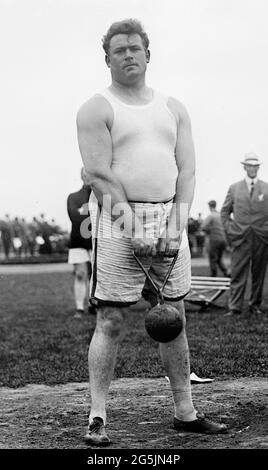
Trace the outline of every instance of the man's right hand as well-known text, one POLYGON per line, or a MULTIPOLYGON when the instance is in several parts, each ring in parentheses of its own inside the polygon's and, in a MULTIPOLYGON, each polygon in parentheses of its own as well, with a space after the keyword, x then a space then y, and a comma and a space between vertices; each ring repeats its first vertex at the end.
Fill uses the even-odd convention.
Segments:
POLYGON ((136 237, 131 239, 131 242, 133 250, 136 256, 143 257, 155 256, 156 254, 156 243, 157 242, 152 239, 144 238, 136 238, 136 237))

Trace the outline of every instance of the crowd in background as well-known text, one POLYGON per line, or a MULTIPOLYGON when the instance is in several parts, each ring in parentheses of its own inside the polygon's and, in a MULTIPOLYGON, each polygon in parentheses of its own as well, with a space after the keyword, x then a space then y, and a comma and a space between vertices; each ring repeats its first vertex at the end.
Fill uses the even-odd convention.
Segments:
MULTIPOLYGON (((14 257, 21 257, 38 256, 42 254, 50 255, 68 253, 69 233, 61 228, 53 219, 48 220, 43 213, 38 217, 33 217, 31 221, 26 221, 26 219, 17 217, 12 218, 7 214, 2 218, 0 218, 0 259, 8 259, 14 257)), ((197 219, 189 218, 188 234, 190 249, 193 256, 203 256, 205 253, 205 234, 201 229, 203 221, 200 213, 197 219)))
POLYGON ((7 214, 2 218, 0 220, 0 257, 6 259, 14 257, 26 257, 35 256, 67 253, 68 247, 69 234, 65 231, 56 223, 54 219, 47 220, 44 214, 40 214, 40 217, 33 217, 31 221, 26 221, 26 219, 17 217, 11 218, 9 214, 7 214))
POLYGON ((204 253, 205 247, 205 233, 202 229, 203 220, 200 212, 197 219, 190 217, 188 221, 188 237, 190 250, 192 255, 202 256, 206 253, 204 253))

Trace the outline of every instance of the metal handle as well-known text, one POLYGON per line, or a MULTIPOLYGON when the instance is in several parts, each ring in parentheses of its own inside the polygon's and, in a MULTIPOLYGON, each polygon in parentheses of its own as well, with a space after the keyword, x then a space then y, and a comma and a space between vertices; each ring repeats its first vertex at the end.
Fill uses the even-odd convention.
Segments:
POLYGON ((135 259, 139 265, 149 281, 156 292, 161 301, 163 301, 163 291, 165 286, 167 282, 178 257, 179 251, 177 252, 172 261, 167 272, 161 287, 157 286, 156 284, 151 277, 149 273, 143 265, 139 259, 133 251, 133 255, 135 259))

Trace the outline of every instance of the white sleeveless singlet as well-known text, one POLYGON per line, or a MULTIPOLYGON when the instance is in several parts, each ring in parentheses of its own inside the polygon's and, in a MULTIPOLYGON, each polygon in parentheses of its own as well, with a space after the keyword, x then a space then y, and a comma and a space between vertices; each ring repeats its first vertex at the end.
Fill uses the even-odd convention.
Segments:
POLYGON ((154 91, 154 95, 152 101, 144 105, 132 105, 124 103, 107 89, 97 94, 104 97, 112 107, 113 113, 113 122, 111 132, 113 151, 112 170, 125 189, 128 201, 159 202, 166 202, 175 196, 178 171, 175 156, 175 151, 177 136, 177 125, 175 117, 167 106, 168 97, 154 91))

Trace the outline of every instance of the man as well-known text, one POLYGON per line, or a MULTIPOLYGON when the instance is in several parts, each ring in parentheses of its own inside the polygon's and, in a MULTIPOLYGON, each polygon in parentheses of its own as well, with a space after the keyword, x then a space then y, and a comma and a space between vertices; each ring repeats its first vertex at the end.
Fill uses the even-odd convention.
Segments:
POLYGON ((227 245, 226 238, 224 230, 221 219, 221 215, 216 209, 217 204, 215 200, 208 201, 208 205, 211 213, 205 220, 202 225, 202 230, 206 233, 207 237, 207 247, 209 259, 210 267, 210 274, 213 278, 217 276, 217 267, 219 267, 225 277, 228 275, 226 266, 223 261, 223 255, 227 245))
MULTIPOLYGON (((190 254, 185 229, 193 196, 195 181, 194 149, 189 118, 184 106, 174 98, 166 97, 148 87, 145 82, 146 67, 150 60, 149 41, 138 20, 126 20, 112 24, 103 40, 106 64, 110 70, 112 82, 109 88, 94 96, 80 108, 77 118, 79 147, 92 189, 89 205, 92 209, 93 247, 93 273, 91 285, 91 299, 98 307, 96 328, 89 347, 89 368, 91 407, 86 441, 92 445, 108 445, 110 440, 106 433, 106 400, 115 365, 118 344, 123 335, 125 318, 130 312, 129 306, 140 299, 145 282, 145 276, 135 260, 132 252, 139 256, 156 281, 161 284, 171 262, 166 256, 173 256, 180 250, 176 263, 165 288, 165 300, 176 306, 184 316, 183 298, 190 289, 190 254), (122 209, 124 214, 122 223, 122 209)), ((183 332, 173 341, 160 345, 160 353, 169 378, 173 395, 175 411, 174 426, 177 430, 214 433, 225 432, 226 427, 210 421, 203 416, 198 415, 193 405, 191 394, 189 353, 185 329, 185 316, 183 332)), ((152 306, 156 301, 152 291, 150 298, 152 306)))
POLYGON ((230 299, 229 303, 230 311, 226 314, 229 316, 241 314, 250 265, 252 278, 251 293, 249 303, 250 313, 263 314, 261 308, 263 285, 265 276, 268 257, 268 183, 261 181, 257 177, 261 162, 254 152, 245 155, 244 161, 241 162, 246 173, 245 179, 231 185, 229 189, 224 203, 221 212, 222 221, 228 238, 230 242, 232 251, 231 258, 231 276, 230 299))
POLYGON ((198 213, 198 217, 197 222, 198 228, 195 237, 196 239, 197 251, 199 255, 203 256, 204 247, 205 239, 205 235, 201 228, 203 223, 202 213, 198 213))
POLYGON ((2 240, 5 257, 7 259, 9 259, 10 253, 12 247, 13 231, 12 223, 10 219, 8 214, 5 215, 5 220, 0 220, 0 224, 1 240, 2 240))
POLYGON ((40 254, 52 254, 52 246, 50 238, 52 234, 51 226, 50 225, 46 219, 44 213, 40 213, 39 225, 41 233, 41 238, 42 236, 44 242, 40 247, 40 251, 39 249, 40 254))
POLYGON ((188 231, 187 229, 188 234, 188 238, 189 246, 191 254, 192 255, 196 254, 198 250, 197 249, 197 240, 196 236, 198 232, 199 226, 198 220, 195 219, 191 217, 188 220, 188 231))
POLYGON ((23 239, 22 231, 22 227, 18 217, 15 217, 15 218, 12 223, 13 231, 13 246, 16 257, 17 256, 21 257, 22 251, 22 237, 23 239))
MULTIPOLYGON (((83 182, 83 186, 80 190, 69 195, 67 201, 67 211, 72 224, 69 245, 68 263, 73 264, 74 266, 74 294, 76 310, 74 317, 80 319, 84 313, 85 300, 88 300, 88 290, 89 280, 91 276, 91 258, 92 242, 91 237, 85 237, 81 231, 83 222, 88 220, 89 216, 88 207, 88 202, 91 191, 84 169, 82 167, 81 174, 81 178, 83 182)), ((94 313, 94 308, 90 306, 88 308, 89 313, 94 313)))

